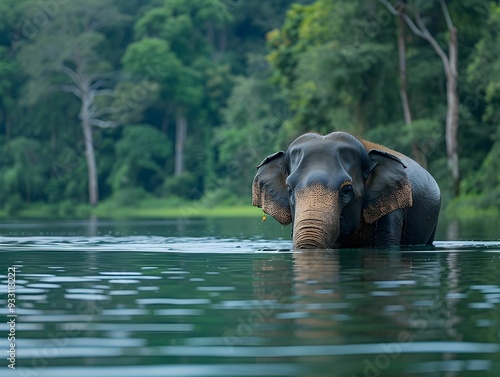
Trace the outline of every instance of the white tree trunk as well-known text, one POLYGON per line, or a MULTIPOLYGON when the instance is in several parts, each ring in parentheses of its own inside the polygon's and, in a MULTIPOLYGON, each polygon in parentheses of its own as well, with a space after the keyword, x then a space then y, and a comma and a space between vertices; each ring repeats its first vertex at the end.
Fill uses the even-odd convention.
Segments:
POLYGON ((96 206, 98 202, 98 186, 97 171, 93 140, 91 120, 89 109, 91 104, 88 94, 83 92, 81 112, 80 114, 85 144, 85 150, 88 172, 88 184, 89 202, 92 206, 96 206))
POLYGON ((446 4, 444 0, 440 0, 440 2, 449 33, 448 56, 443 50, 428 30, 423 21, 417 7, 415 14, 416 24, 409 15, 402 11, 398 11, 392 6, 388 0, 379 0, 392 14, 402 17, 414 34, 428 41, 442 61, 447 80, 447 110, 445 132, 446 145, 448 165, 452 176, 454 196, 458 196, 460 191, 459 155, 458 154, 459 100, 457 88, 458 76, 458 71, 457 69, 458 57, 457 29, 453 24, 446 4))
MULTIPOLYGON (((393 14, 402 18, 414 34, 428 41, 436 53, 441 58, 446 76, 446 99, 448 107, 446 114, 446 125, 445 129, 446 151, 447 158, 453 182, 453 195, 457 197, 460 193, 460 174, 458 160, 458 93, 457 89, 458 73, 457 69, 458 55, 457 28, 453 25, 445 0, 439 0, 450 36, 448 44, 448 56, 442 49, 424 24, 417 7, 415 13, 416 25, 412 19, 405 11, 397 10, 394 7, 388 0, 378 0, 393 14)), ((403 3, 403 10, 405 4, 403 3)))
POLYGON ((397 17, 398 23, 398 32, 397 36, 398 44, 399 80, 400 78, 400 95, 405 123, 411 127, 412 121, 412 117, 408 98, 407 93, 407 80, 406 57, 405 26, 404 22, 400 16, 397 17))
POLYGON ((405 123, 410 130, 412 137, 411 146, 412 158, 418 162, 422 167, 427 168, 427 159, 424 153, 423 154, 415 140, 415 135, 413 131, 412 120, 412 116, 410 104, 407 91, 407 77, 406 54, 406 42, 405 23, 400 14, 397 17, 398 24, 397 41, 398 51, 399 73, 400 96, 404 118, 405 123))
POLYGON ((187 122, 187 118, 183 109, 178 108, 176 112, 176 131, 175 154, 175 170, 174 172, 175 176, 181 175, 184 171, 184 149, 188 126, 187 122))
POLYGON ((458 146, 459 100, 457 88, 457 81, 458 77, 457 66, 458 55, 457 40, 457 29, 453 27, 450 31, 449 48, 449 65, 446 69, 447 83, 447 103, 446 126, 446 143, 448 164, 451 171, 453 183, 453 191, 455 196, 458 196, 460 192, 460 178, 459 167, 458 146))

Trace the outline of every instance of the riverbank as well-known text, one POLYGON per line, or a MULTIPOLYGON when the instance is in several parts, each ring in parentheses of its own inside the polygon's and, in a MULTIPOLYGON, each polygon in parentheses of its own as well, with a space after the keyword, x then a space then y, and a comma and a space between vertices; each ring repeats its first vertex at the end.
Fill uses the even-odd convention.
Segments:
MULTIPOLYGON (((88 205, 74 203, 67 201, 55 204, 43 203, 36 203, 22 207, 0 210, 0 219, 37 219, 58 218, 85 219, 91 217, 106 219, 122 219, 147 218, 152 219, 205 217, 260 217, 264 214, 261 209, 242 203, 214 205, 203 200, 190 202, 175 201, 164 199, 149 198, 144 200, 121 202, 114 200, 108 200, 101 202, 95 209, 88 205)), ((484 208, 472 205, 470 201, 454 200, 441 208, 440 217, 454 218, 464 220, 482 218, 499 218, 499 211, 496 207, 484 208)))
POLYGON ((253 206, 244 204, 234 205, 208 206, 202 202, 195 202, 177 203, 173 206, 170 202, 163 200, 147 200, 131 205, 117 205, 116 203, 104 201, 95 208, 85 205, 64 202, 57 204, 37 203, 19 208, 14 211, 0 210, 0 218, 5 219, 32 219, 61 218, 84 219, 92 216, 105 219, 144 218, 156 219, 167 218, 215 217, 257 217, 262 216, 262 210, 253 206))

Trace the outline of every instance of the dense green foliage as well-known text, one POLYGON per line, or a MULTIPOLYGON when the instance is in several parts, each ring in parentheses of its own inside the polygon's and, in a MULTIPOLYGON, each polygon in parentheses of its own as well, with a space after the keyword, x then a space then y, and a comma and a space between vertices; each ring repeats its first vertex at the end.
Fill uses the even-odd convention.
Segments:
MULTIPOLYGON (((298 134, 311 130, 322 132, 344 130, 412 155, 412 146, 417 145, 430 171, 439 181, 447 205, 452 191, 447 164, 444 131, 446 108, 446 77, 440 59, 426 41, 406 30, 407 89, 413 120, 411 127, 405 123, 399 94, 397 20, 380 1, 302 0, 151 0, 117 1, 2 0, 0 8, 0 207, 11 216, 26 207, 49 203, 55 215, 76 214, 71 208, 89 203, 89 145, 94 149, 99 198, 107 208, 157 200, 175 205, 196 200, 199 206, 248 203, 255 166, 268 154, 283 148, 298 134), (86 118, 90 133, 84 134, 86 118)), ((500 203, 500 3, 480 0, 448 0, 449 15, 458 29, 459 144, 462 195, 451 202, 453 214, 499 207, 500 203)), ((447 27, 438 2, 407 1, 411 5, 420 7, 423 20, 443 49, 447 43, 447 27)))

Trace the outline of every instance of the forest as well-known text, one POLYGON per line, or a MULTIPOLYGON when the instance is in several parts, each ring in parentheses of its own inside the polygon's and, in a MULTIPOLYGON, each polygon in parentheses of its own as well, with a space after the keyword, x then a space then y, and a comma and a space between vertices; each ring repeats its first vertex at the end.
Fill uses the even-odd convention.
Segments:
POLYGON ((251 204, 251 181, 262 158, 287 146, 297 135, 309 131, 324 133, 343 130, 410 155, 431 172, 441 187, 444 211, 451 216, 500 216, 500 1, 474 0, 407 1, 367 0, 84 0, 1 0, 0 5, 0 213, 2 217, 43 216, 113 216, 116 209, 161 208, 212 208, 251 204))

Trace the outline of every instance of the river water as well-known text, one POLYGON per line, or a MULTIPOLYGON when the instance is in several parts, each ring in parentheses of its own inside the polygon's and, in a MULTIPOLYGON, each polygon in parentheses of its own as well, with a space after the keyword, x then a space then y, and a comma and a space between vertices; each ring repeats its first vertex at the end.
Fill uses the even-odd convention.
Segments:
POLYGON ((283 228, 272 219, 264 222, 258 219, 183 219, 167 221, 113 221, 5 222, 0 225, 0 376, 74 377, 227 376, 430 376, 500 376, 500 238, 495 221, 441 223, 435 247, 385 251, 368 249, 294 252, 291 248, 290 227, 283 228))

